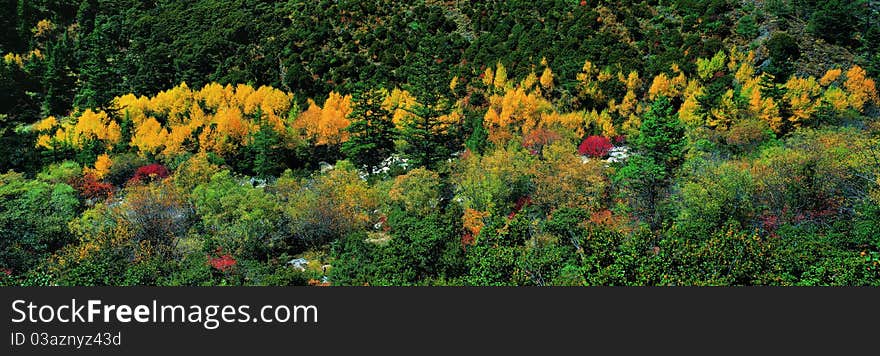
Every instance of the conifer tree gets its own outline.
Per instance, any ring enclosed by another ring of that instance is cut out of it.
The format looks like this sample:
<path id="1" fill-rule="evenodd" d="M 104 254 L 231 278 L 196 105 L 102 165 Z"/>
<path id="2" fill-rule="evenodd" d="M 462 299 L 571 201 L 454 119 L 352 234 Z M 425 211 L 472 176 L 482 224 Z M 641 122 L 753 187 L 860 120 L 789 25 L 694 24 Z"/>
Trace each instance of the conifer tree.
<path id="1" fill-rule="evenodd" d="M 411 110 L 413 117 L 404 123 L 401 134 L 406 143 L 402 151 L 408 159 L 412 160 L 414 165 L 431 169 L 439 161 L 449 156 L 450 151 L 446 144 L 452 139 L 449 133 L 447 124 L 442 121 L 443 112 L 435 106 L 422 104 L 416 104 Z"/>
<path id="2" fill-rule="evenodd" d="M 381 90 L 359 90 L 353 94 L 354 107 L 349 117 L 351 123 L 346 130 L 350 133 L 350 138 L 342 146 L 342 152 L 359 167 L 364 167 L 371 173 L 387 158 L 394 153 L 394 142 L 396 131 L 390 112 L 381 106 L 386 93 Z"/>
<path id="3" fill-rule="evenodd" d="M 635 209 L 634 213 L 655 230 L 661 226 L 663 214 L 658 210 L 667 194 L 667 188 L 675 171 L 683 161 L 686 145 L 683 128 L 669 100 L 664 96 L 660 96 L 654 101 L 644 117 L 638 137 L 633 141 L 637 154 L 629 159 L 626 165 L 620 169 L 613 180 L 619 185 L 624 196 L 630 201 L 630 205 Z"/>

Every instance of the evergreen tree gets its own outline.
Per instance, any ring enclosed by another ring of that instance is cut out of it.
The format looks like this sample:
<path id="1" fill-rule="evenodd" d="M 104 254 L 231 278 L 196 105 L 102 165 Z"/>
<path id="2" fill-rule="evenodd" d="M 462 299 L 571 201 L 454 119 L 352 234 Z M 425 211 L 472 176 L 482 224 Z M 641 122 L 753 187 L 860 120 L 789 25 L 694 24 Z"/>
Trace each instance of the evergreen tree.
<path id="1" fill-rule="evenodd" d="M 52 44 L 47 54 L 46 74 L 43 79 L 46 95 L 44 101 L 44 106 L 49 115 L 63 115 L 71 109 L 74 95 L 76 87 L 74 50 L 73 43 L 68 34 L 65 33 L 61 35 L 60 39 Z"/>
<path id="2" fill-rule="evenodd" d="M 394 142 L 396 131 L 390 112 L 381 107 L 385 96 L 384 90 L 358 90 L 353 95 L 353 108 L 349 117 L 351 123 L 346 130 L 350 133 L 350 139 L 342 144 L 342 152 L 359 167 L 365 167 L 371 173 L 387 158 L 394 153 Z"/>
<path id="3" fill-rule="evenodd" d="M 470 150 L 482 154 L 489 144 L 488 139 L 488 132 L 483 124 L 483 116 L 468 116 L 467 123 L 470 129 L 470 134 L 465 142 L 465 146 Z"/>
<path id="4" fill-rule="evenodd" d="M 853 35 L 859 32 L 861 19 L 865 13 L 865 0 L 829 0 L 823 2 L 810 17 L 808 25 L 808 30 L 817 36 L 822 38 L 831 43 L 843 45 L 852 45 L 856 43 Z"/>
<path id="5" fill-rule="evenodd" d="M 412 161 L 413 165 L 431 169 L 438 162 L 448 157 L 450 153 L 447 143 L 452 139 L 448 129 L 448 124 L 441 121 L 443 114 L 436 106 L 417 104 L 411 109 L 414 117 L 404 123 L 401 134 L 406 143 L 402 152 Z"/>
<path id="6" fill-rule="evenodd" d="M 19 19 L 16 17 L 17 13 L 17 5 L 15 1 L 9 0 L 0 1 L 0 28 L 4 28 L 4 31 L 0 31 L 0 53 L 17 52 L 20 46 L 19 32 L 11 29 L 16 29 Z"/>
<path id="7" fill-rule="evenodd" d="M 254 155 L 253 160 L 253 171 L 259 176 L 263 178 L 280 175 L 286 167 L 285 162 L 285 154 L 283 144 L 280 136 L 272 127 L 269 123 L 264 121 L 260 123 L 260 128 L 253 136 L 253 141 L 249 146 L 253 151 Z"/>
<path id="8" fill-rule="evenodd" d="M 669 214 L 662 214 L 659 208 L 664 198 L 668 195 L 667 190 L 674 172 L 682 163 L 687 143 L 684 136 L 684 129 L 668 99 L 662 96 L 654 101 L 645 115 L 639 134 L 634 141 L 634 147 L 637 152 L 615 175 L 614 180 L 620 187 L 624 197 L 629 200 L 629 205 L 635 209 L 634 213 L 655 230 L 661 227 L 662 217 Z"/>
<path id="9" fill-rule="evenodd" d="M 783 83 L 789 78 L 794 71 L 794 64 L 800 57 L 800 48 L 794 38 L 786 33 L 782 32 L 775 32 L 766 43 L 770 58 L 770 64 L 763 70 L 773 75 L 776 82 Z"/>
<path id="10" fill-rule="evenodd" d="M 641 126 L 639 135 L 635 139 L 634 148 L 641 154 L 649 158 L 654 162 L 664 167 L 667 172 L 671 172 L 682 163 L 687 143 L 684 137 L 684 128 L 681 124 L 676 113 L 669 100 L 662 96 L 656 99 L 646 113 Z"/>
<path id="11" fill-rule="evenodd" d="M 94 28 L 95 22 L 95 18 L 97 11 L 97 0 L 83 0 L 78 8 L 76 16 L 76 22 L 79 24 L 81 33 L 88 34 L 92 32 Z"/>
<path id="12" fill-rule="evenodd" d="M 81 70 L 80 75 L 81 85 L 74 101 L 74 105 L 78 107 L 99 108 L 105 107 L 116 96 L 123 94 L 120 88 L 120 77 L 118 73 L 119 69 L 116 63 L 119 59 L 119 53 L 114 47 L 116 35 L 113 33 L 121 29 L 114 28 L 114 24 L 105 18 L 106 21 L 96 20 L 95 30 L 87 36 L 80 51 Z"/>

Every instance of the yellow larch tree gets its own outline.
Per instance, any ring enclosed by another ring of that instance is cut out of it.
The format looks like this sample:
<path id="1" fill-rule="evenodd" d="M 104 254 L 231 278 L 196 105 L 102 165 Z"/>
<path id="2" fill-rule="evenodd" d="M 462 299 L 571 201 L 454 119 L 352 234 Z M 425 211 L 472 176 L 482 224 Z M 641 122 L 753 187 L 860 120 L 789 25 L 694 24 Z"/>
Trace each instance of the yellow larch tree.
<path id="1" fill-rule="evenodd" d="M 588 59 L 583 66 L 581 72 L 577 74 L 576 78 L 578 82 L 578 86 L 580 91 L 579 96 L 598 102 L 605 102 L 605 96 L 599 85 L 601 80 L 597 77 L 600 73 L 597 67 L 592 64 Z"/>
<path id="2" fill-rule="evenodd" d="M 308 109 L 300 115 L 294 122 L 294 128 L 302 134 L 305 139 L 314 141 L 316 145 L 338 145 L 348 140 L 349 135 L 345 128 L 349 127 L 350 121 L 347 117 L 352 111 L 350 95 L 342 95 L 335 92 L 331 92 L 324 104 L 323 108 L 318 105 L 313 100 L 308 100 Z"/>
<path id="3" fill-rule="evenodd" d="M 386 95 L 382 104 L 382 108 L 392 113 L 392 120 L 397 128 L 401 128 L 404 122 L 412 118 L 413 116 L 411 109 L 418 104 L 417 99 L 406 90 L 396 88 Z"/>
<path id="4" fill-rule="evenodd" d="M 141 124 L 136 126 L 133 133 L 131 141 L 131 146 L 138 148 L 140 155 L 156 155 L 165 145 L 168 133 L 156 119 L 152 117 L 147 117 Z"/>
<path id="5" fill-rule="evenodd" d="M 108 116 L 106 112 L 100 110 L 96 112 L 88 108 L 78 116 L 72 116 L 60 122 L 54 117 L 50 116 L 32 126 L 35 131 L 42 132 L 38 137 L 37 146 L 49 149 L 54 149 L 56 145 L 68 146 L 77 149 L 82 148 L 84 144 L 90 141 L 98 141 L 104 144 L 105 148 L 109 149 L 121 140 L 121 127 Z M 56 128 L 54 135 L 49 135 L 47 131 Z"/>
<path id="6" fill-rule="evenodd" d="M 167 122 L 171 124 L 179 124 L 187 121 L 187 111 L 191 106 L 193 98 L 193 93 L 185 82 L 173 88 L 160 92 L 150 99 L 150 111 L 157 117 L 163 117 L 167 118 Z"/>
<path id="7" fill-rule="evenodd" d="M 867 77 L 866 71 L 857 65 L 850 68 L 846 73 L 846 80 L 844 86 L 849 96 L 848 100 L 850 107 L 857 111 L 861 112 L 867 102 L 872 102 L 880 104 L 880 100 L 876 88 L 876 84 L 874 80 Z"/>
<path id="8" fill-rule="evenodd" d="M 514 135 L 525 135 L 532 130 L 540 127 L 542 114 L 552 111 L 552 105 L 541 96 L 539 91 L 528 90 L 528 86 L 534 86 L 533 80 L 525 80 L 515 88 L 509 88 L 502 93 L 494 94 L 489 97 L 490 106 L 484 118 L 484 124 L 489 131 L 489 137 L 490 141 L 498 143 L 506 141 Z"/>
<path id="9" fill-rule="evenodd" d="M 539 80 L 541 85 L 545 92 L 548 92 L 552 90 L 554 85 L 554 76 L 552 71 L 549 67 L 545 67 L 541 75 Z"/>
<path id="10" fill-rule="evenodd" d="M 793 76 L 785 83 L 786 92 L 784 96 L 789 103 L 791 109 L 792 115 L 788 120 L 792 122 L 795 127 L 798 127 L 809 120 L 817 109 L 821 92 L 821 87 L 814 77 L 800 78 Z"/>
<path id="11" fill-rule="evenodd" d="M 703 89 L 697 80 L 690 80 L 687 85 L 682 94 L 684 101 L 680 107 L 678 112 L 680 120 L 687 125 L 694 126 L 703 124 L 703 117 L 699 114 L 700 106 L 699 102 L 697 98 L 703 94 Z"/>
<path id="12" fill-rule="evenodd" d="M 838 68 L 832 68 L 827 71 L 819 81 L 819 84 L 826 87 L 830 85 L 836 81 L 842 75 L 842 70 Z"/>
<path id="13" fill-rule="evenodd" d="M 112 166 L 112 161 L 108 154 L 100 154 L 97 158 L 94 164 L 94 168 L 87 171 L 99 179 L 102 179 L 109 173 Z"/>

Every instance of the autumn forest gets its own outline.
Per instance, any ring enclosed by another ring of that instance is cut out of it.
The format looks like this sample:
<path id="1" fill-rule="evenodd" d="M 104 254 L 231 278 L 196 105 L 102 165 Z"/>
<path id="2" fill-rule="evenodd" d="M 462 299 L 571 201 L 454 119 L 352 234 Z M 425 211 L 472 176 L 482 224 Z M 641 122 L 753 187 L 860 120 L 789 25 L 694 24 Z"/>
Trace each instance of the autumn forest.
<path id="1" fill-rule="evenodd" d="M 738 285 L 821 286 L 880 286 L 880 86 L 880 1 L 797 0 L 547 1 L 175 0 L 1 0 L 0 5 L 0 253 L 0 286 L 214 286 L 229 285 L 396 286 L 429 285 L 458 286 L 715 286 Z"/>

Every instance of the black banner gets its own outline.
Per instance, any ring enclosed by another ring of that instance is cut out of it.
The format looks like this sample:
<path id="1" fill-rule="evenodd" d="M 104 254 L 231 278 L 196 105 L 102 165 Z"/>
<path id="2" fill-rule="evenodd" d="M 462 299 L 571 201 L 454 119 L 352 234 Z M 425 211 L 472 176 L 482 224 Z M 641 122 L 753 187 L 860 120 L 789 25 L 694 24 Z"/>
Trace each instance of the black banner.
<path id="1" fill-rule="evenodd" d="M 1 288 L 4 345 L 0 354 L 159 354 L 231 354 L 279 352 L 285 354 L 395 351 L 414 354 L 447 352 L 472 354 L 476 352 L 553 354 L 567 350 L 623 352 L 698 349 L 710 352 L 739 348 L 747 351 L 760 344 L 812 349 L 819 344 L 847 340 L 833 345 L 835 353 L 872 346 L 878 332 L 880 289 L 870 288 L 473 288 L 292 287 L 288 288 L 252 287 L 158 288 L 145 287 Z"/>

